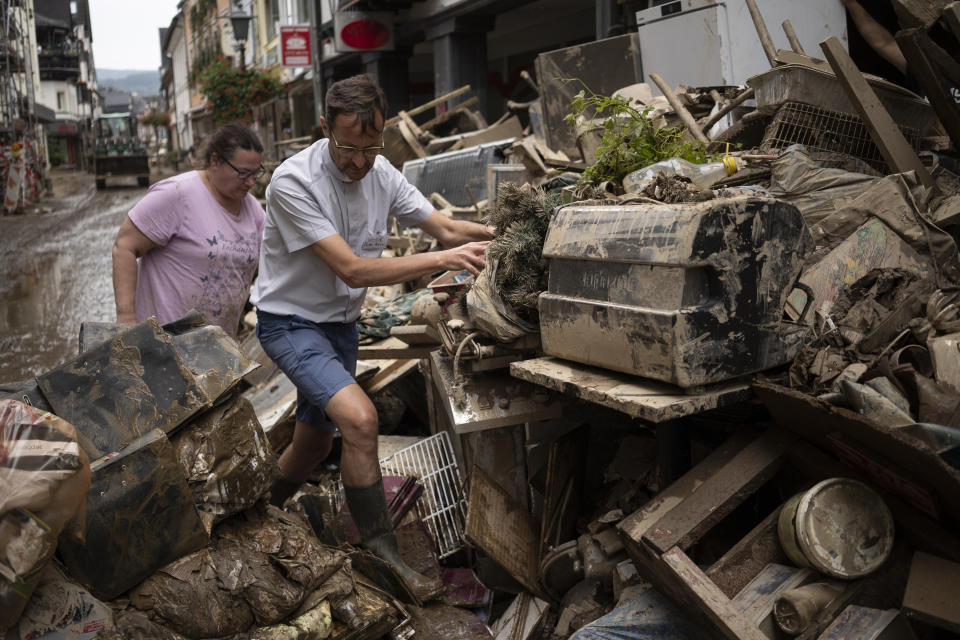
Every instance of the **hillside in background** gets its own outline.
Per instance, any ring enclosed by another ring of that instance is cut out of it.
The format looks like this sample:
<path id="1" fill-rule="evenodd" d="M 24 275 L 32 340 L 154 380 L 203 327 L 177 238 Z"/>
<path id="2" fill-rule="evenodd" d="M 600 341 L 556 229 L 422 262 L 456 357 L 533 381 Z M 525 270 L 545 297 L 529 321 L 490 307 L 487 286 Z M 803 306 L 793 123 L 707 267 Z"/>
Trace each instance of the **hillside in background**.
<path id="1" fill-rule="evenodd" d="M 159 94 L 160 78 L 157 70 L 137 70 L 107 69 L 97 68 L 97 84 L 102 90 L 107 87 L 128 92 L 136 92 L 145 97 L 155 96 Z"/>

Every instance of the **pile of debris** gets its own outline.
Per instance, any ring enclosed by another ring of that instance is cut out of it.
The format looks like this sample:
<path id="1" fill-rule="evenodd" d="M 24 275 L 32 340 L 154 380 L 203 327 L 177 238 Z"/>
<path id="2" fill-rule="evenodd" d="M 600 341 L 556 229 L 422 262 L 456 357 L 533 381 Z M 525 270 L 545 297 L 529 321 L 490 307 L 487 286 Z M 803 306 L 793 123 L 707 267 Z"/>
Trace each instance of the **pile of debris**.
<path id="1" fill-rule="evenodd" d="M 447 216 L 490 223 L 497 230 L 480 276 L 462 272 L 369 291 L 363 315 L 357 380 L 372 398 L 380 416 L 380 465 L 401 552 L 410 567 L 446 585 L 440 599 L 422 603 L 393 569 L 364 550 L 344 502 L 335 464 L 328 464 L 279 509 L 266 503 L 280 453 L 292 438 L 297 391 L 248 334 L 238 344 L 193 316 L 167 326 L 83 325 L 79 357 L 6 393 L 0 405 L 2 448 L 0 517 L 0 623 L 9 637 L 244 638 L 603 640 L 628 637 L 825 638 L 932 637 L 960 630 L 955 604 L 960 582 L 960 178 L 955 175 L 960 117 L 925 73 L 918 75 L 931 102 L 857 71 L 834 38 L 822 44 L 828 63 L 795 51 L 774 50 L 756 6 L 748 1 L 772 68 L 738 87 L 672 88 L 653 72 L 658 97 L 630 65 L 602 63 L 635 58 L 634 34 L 539 56 L 534 101 L 509 104 L 507 116 L 488 126 L 465 87 L 386 121 L 385 156 Z M 928 45 L 928 14 L 897 37 L 912 68 L 953 66 Z M 421 233 L 393 228 L 386 256 L 430 251 L 435 244 Z M 606 65 L 611 69 L 591 91 L 565 81 Z M 960 9 L 943 10 L 947 25 L 960 24 Z M 463 100 L 431 118 L 433 106 Z"/>

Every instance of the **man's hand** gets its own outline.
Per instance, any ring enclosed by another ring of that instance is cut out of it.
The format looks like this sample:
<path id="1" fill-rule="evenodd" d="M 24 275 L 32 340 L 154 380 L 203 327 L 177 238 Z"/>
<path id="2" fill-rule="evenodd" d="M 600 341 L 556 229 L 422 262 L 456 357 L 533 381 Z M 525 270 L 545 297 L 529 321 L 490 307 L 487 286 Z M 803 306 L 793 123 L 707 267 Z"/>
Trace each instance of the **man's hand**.
<path id="1" fill-rule="evenodd" d="M 121 314 L 117 313 L 117 324 L 136 324 L 137 322 L 135 313 L 127 313 Z"/>
<path id="2" fill-rule="evenodd" d="M 490 241 L 483 241 L 481 242 L 473 242 L 451 249 L 441 252 L 444 256 L 444 265 L 449 270 L 459 271 L 465 269 L 475 276 L 482 270 L 485 264 L 485 251 Z"/>

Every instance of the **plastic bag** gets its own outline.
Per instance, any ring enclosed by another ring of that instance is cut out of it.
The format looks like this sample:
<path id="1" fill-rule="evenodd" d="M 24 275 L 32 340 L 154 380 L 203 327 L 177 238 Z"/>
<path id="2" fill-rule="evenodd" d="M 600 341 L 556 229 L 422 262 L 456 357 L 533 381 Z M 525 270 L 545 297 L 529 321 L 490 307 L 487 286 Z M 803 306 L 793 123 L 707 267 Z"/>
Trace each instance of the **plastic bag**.
<path id="1" fill-rule="evenodd" d="M 485 334 L 503 343 L 509 343 L 527 334 L 537 332 L 539 328 L 526 322 L 511 308 L 503 300 L 495 289 L 497 262 L 492 260 L 480 273 L 467 293 L 467 308 L 471 324 Z"/>
<path id="2" fill-rule="evenodd" d="M 639 192 L 652 183 L 658 174 L 662 173 L 666 176 L 678 175 L 690 179 L 694 186 L 701 189 L 708 189 L 716 182 L 733 174 L 742 166 L 741 161 L 732 156 L 728 156 L 729 160 L 712 162 L 704 164 L 694 164 L 680 158 L 673 158 L 650 165 L 633 172 L 623 178 L 623 188 L 628 193 Z"/>
<path id="3" fill-rule="evenodd" d="M 58 417 L 15 400 L 0 400 L 0 630 L 8 629 L 17 622 L 43 571 L 56 549 L 57 538 L 68 522 L 78 511 L 81 534 L 86 493 L 90 484 L 90 472 L 87 456 L 78 445 L 76 431 L 72 425 Z"/>

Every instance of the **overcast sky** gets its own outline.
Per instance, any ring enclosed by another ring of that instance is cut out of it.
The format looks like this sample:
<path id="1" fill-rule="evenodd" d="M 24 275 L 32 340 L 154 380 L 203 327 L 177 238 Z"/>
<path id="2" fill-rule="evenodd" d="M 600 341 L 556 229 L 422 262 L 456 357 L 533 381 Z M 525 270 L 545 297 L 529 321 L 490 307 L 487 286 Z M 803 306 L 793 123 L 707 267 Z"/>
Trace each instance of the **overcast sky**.
<path id="1" fill-rule="evenodd" d="M 94 62 L 97 68 L 118 69 L 155 70 L 160 66 L 160 48 L 158 31 L 159 27 L 167 27 L 176 12 L 177 0 L 89 0 L 93 38 Z"/>

